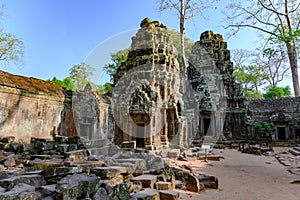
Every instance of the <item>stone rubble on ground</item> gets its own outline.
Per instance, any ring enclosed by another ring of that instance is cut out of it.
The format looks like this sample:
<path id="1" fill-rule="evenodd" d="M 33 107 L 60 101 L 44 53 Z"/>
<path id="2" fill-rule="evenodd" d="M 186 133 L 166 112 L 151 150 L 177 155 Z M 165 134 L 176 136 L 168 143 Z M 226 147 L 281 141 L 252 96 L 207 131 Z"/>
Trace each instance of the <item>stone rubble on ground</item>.
<path id="1" fill-rule="evenodd" d="M 93 199 L 113 199 L 117 200 L 136 199 L 163 199 L 174 200 L 179 199 L 180 193 L 174 190 L 176 189 L 200 192 L 207 188 L 218 189 L 218 180 L 216 177 L 199 174 L 195 175 L 192 168 L 188 166 L 188 162 L 180 166 L 174 165 L 176 159 L 183 161 L 190 161 L 201 159 L 198 152 L 202 149 L 193 148 L 189 149 L 164 149 L 153 151 L 123 148 L 104 142 L 99 146 L 92 144 L 85 146 L 79 137 L 72 137 L 54 136 L 52 141 L 38 138 L 32 138 L 30 144 L 15 143 L 13 137 L 7 137 L 0 139 L 0 170 L 0 199 L 8 200 L 21 199 L 58 200 Z M 214 155 L 208 155 L 209 158 Z M 100 152 L 105 154 L 97 154 Z"/>

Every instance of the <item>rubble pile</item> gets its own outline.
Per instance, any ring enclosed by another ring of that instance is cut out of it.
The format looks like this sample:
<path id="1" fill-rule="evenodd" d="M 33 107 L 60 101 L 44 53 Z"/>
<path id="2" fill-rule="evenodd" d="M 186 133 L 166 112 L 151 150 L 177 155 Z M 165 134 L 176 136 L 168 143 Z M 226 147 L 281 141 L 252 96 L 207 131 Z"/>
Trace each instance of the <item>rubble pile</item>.
<path id="1" fill-rule="evenodd" d="M 287 167 L 287 171 L 293 174 L 300 175 L 300 157 L 299 159 L 300 151 L 300 147 L 299 145 L 292 148 L 288 149 L 288 151 L 281 151 L 276 154 L 275 157 L 281 164 Z"/>
<path id="2" fill-rule="evenodd" d="M 65 199 L 69 200 L 76 199 L 125 199 L 179 199 L 180 194 L 176 189 L 186 190 L 196 192 L 200 192 L 207 188 L 218 189 L 218 178 L 201 174 L 195 175 L 192 169 L 185 165 L 179 166 L 173 166 L 169 163 L 173 163 L 176 159 L 189 161 L 198 159 L 199 154 L 198 149 L 182 150 L 184 149 L 164 149 L 153 154 L 146 150 L 130 149 L 122 149 L 115 145 L 107 143 L 104 147 L 99 147 L 98 150 L 109 149 L 103 154 L 94 154 L 97 148 L 88 149 L 82 140 L 78 137 L 53 136 L 53 140 L 49 140 L 38 138 L 31 138 L 31 144 L 16 143 L 14 137 L 8 137 L 0 138 L 0 199 L 6 200 L 25 199 L 42 199 L 46 200 L 57 199 Z"/>

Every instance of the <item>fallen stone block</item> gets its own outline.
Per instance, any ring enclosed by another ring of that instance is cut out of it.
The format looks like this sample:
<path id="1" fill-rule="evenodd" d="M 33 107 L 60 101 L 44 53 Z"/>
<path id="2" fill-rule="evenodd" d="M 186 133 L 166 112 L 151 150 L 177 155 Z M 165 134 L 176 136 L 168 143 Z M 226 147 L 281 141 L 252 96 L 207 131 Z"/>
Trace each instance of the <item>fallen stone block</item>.
<path id="1" fill-rule="evenodd" d="M 171 182 L 156 182 L 155 184 L 155 188 L 158 190 L 171 190 L 172 189 L 172 185 Z"/>
<path id="2" fill-rule="evenodd" d="M 204 185 L 203 184 L 199 182 L 198 178 L 191 175 L 189 175 L 187 181 L 186 186 L 187 190 L 194 192 L 199 192 L 204 189 Z"/>
<path id="3" fill-rule="evenodd" d="M 21 183 L 20 183 L 16 185 L 10 191 L 2 193 L 1 191 L 0 194 L 0 199 L 3 200 L 32 200 L 37 199 L 37 196 L 35 191 L 35 187 L 27 184 Z"/>
<path id="4" fill-rule="evenodd" d="M 132 158 L 134 159 L 117 159 L 115 160 L 119 163 L 132 163 L 136 165 L 137 166 L 136 170 L 138 170 L 143 171 L 147 169 L 147 165 L 145 160 L 143 159 L 136 159 Z"/>
<path id="5" fill-rule="evenodd" d="M 29 164 L 34 167 L 35 167 L 36 170 L 44 170 L 49 168 L 58 167 L 64 166 L 64 164 L 65 164 L 63 159 L 55 158 L 49 160 L 45 160 L 37 159 L 36 157 L 36 159 L 29 161 Z"/>
<path id="6" fill-rule="evenodd" d="M 124 183 L 123 177 L 124 178 L 121 174 L 120 176 L 114 177 L 110 179 L 106 179 L 102 180 L 102 181 L 112 188 L 119 184 Z"/>
<path id="7" fill-rule="evenodd" d="M 39 188 L 39 192 L 41 193 L 42 198 L 46 198 L 45 197 L 54 195 L 56 190 L 56 184 L 51 184 L 53 185 L 49 185 L 41 186 L 43 187 Z"/>
<path id="8" fill-rule="evenodd" d="M 205 160 L 216 161 L 220 161 L 220 159 L 224 159 L 224 157 L 223 156 L 215 155 L 206 155 L 208 156 L 200 155 L 202 156 L 198 156 L 198 160 Z"/>
<path id="9" fill-rule="evenodd" d="M 170 150 L 168 149 L 161 149 L 159 153 L 158 154 L 163 158 L 169 157 L 168 156 L 168 154 Z"/>
<path id="10" fill-rule="evenodd" d="M 177 159 L 180 155 L 180 149 L 171 149 L 168 153 L 168 157 L 170 158 Z"/>
<path id="11" fill-rule="evenodd" d="M 298 147 L 293 147 L 295 148 L 290 148 L 288 151 L 292 154 L 296 156 L 299 156 L 300 154 L 300 148 Z"/>
<path id="12" fill-rule="evenodd" d="M 4 161 L 4 166 L 9 167 L 15 167 L 16 166 L 16 162 L 14 157 L 11 157 L 9 158 Z"/>
<path id="13" fill-rule="evenodd" d="M 161 190 L 160 192 L 159 190 L 160 200 L 178 200 L 179 198 L 179 193 L 175 191 L 171 190 Z"/>
<path id="14" fill-rule="evenodd" d="M 73 160 L 71 161 L 82 161 L 86 160 L 86 159 L 88 155 L 88 151 L 83 149 L 82 150 L 70 151 L 66 152 L 65 155 L 71 159 Z"/>
<path id="15" fill-rule="evenodd" d="M 127 169 L 125 167 L 115 166 L 110 166 L 106 167 L 96 167 L 92 169 L 91 169 L 90 173 L 100 177 L 104 179 L 109 179 L 115 177 L 116 177 L 122 174 L 126 174 L 127 173 Z"/>
<path id="16" fill-rule="evenodd" d="M 186 187 L 184 182 L 182 181 L 176 180 L 175 183 L 175 188 L 177 189 L 186 190 Z"/>
<path id="17" fill-rule="evenodd" d="M 137 181 L 142 183 L 143 188 L 152 188 L 152 189 L 154 188 L 154 184 L 155 184 L 157 180 L 157 176 L 155 175 L 141 175 L 136 177 L 135 177 L 131 180 L 135 183 Z"/>
<path id="18" fill-rule="evenodd" d="M 138 192 L 133 195 L 132 194 L 132 199 L 143 200 L 160 200 L 160 196 L 158 191 L 154 189 L 146 188 L 145 190 Z"/>
<path id="19" fill-rule="evenodd" d="M 89 148 L 88 150 L 91 156 L 92 155 L 93 155 L 97 157 L 102 156 L 106 156 L 110 153 L 109 152 L 110 147 L 108 146 L 103 146 L 105 147 L 95 148 Z"/>
<path id="20" fill-rule="evenodd" d="M 80 173 L 83 171 L 80 168 L 76 167 L 58 167 L 56 168 L 50 168 L 42 171 L 41 174 L 46 180 L 48 185 L 49 184 L 54 184 L 63 177 L 64 177 L 70 174 Z"/>
<path id="21" fill-rule="evenodd" d="M 96 192 L 99 187 L 101 182 L 100 178 L 96 177 L 95 175 L 79 174 L 75 174 L 73 175 L 69 175 L 63 178 L 57 183 L 56 190 L 56 199 L 84 199 L 86 196 Z"/>
<path id="22" fill-rule="evenodd" d="M 137 169 L 137 165 L 133 163 L 117 163 L 119 166 L 124 167 L 127 169 L 127 173 L 129 174 L 133 174 L 136 170 Z"/>
<path id="23" fill-rule="evenodd" d="M 71 167 L 75 167 L 79 168 L 79 170 L 83 172 L 90 173 L 90 170 L 93 168 L 98 167 L 102 167 L 104 166 L 104 162 L 102 161 L 73 161 L 69 162 L 66 162 L 66 165 Z"/>
<path id="24" fill-rule="evenodd" d="M 109 197 L 107 192 L 104 188 L 100 187 L 95 193 L 92 198 L 92 200 L 109 200 Z"/>
<path id="25" fill-rule="evenodd" d="M 40 175 L 35 174 L 33 175 L 27 175 L 17 176 L 5 179 L 0 180 L 0 186 L 9 190 L 10 190 L 14 187 L 20 183 L 28 184 L 29 185 L 33 186 L 37 188 L 42 186 L 46 184 L 44 177 Z"/>
<path id="26" fill-rule="evenodd" d="M 172 167 L 171 169 L 175 176 L 176 180 L 185 181 L 186 181 L 191 174 L 190 170 L 177 167 Z"/>
<path id="27" fill-rule="evenodd" d="M 197 180 L 198 179 L 200 183 L 203 183 L 206 188 L 218 189 L 218 178 L 214 176 L 202 175 L 196 176 Z"/>
<path id="28" fill-rule="evenodd" d="M 24 172 L 24 170 L 0 170 L 0 180 L 3 179 L 12 178 L 10 177 L 18 176 L 22 175 Z"/>

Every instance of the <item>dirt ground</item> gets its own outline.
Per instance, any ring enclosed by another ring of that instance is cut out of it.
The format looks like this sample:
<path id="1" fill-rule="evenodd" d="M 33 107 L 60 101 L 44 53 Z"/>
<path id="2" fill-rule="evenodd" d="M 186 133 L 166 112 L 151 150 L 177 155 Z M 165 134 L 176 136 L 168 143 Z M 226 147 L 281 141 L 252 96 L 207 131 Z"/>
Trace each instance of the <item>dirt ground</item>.
<path id="1" fill-rule="evenodd" d="M 217 176 L 219 180 L 219 190 L 206 190 L 200 194 L 187 191 L 177 190 L 181 192 L 180 199 L 187 199 L 194 200 L 198 199 L 211 200 L 262 200 L 268 199 L 273 200 L 300 200 L 300 184 L 290 184 L 290 181 L 296 180 L 300 180 L 300 177 L 287 172 L 287 168 L 279 163 L 275 157 L 259 156 L 247 154 L 244 154 L 236 150 L 229 149 L 223 150 L 218 150 L 214 149 L 213 153 L 220 155 L 225 158 L 220 161 L 208 161 L 208 163 L 199 160 L 187 163 L 185 163 L 194 169 L 195 174 L 202 173 Z M 274 152 L 285 150 L 283 149 L 277 148 Z"/>

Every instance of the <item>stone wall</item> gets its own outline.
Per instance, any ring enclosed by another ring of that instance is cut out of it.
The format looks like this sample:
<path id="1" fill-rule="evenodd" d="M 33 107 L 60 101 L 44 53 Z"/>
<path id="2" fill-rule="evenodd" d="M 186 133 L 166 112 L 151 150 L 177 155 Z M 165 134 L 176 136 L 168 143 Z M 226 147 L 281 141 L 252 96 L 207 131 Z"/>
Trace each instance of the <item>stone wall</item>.
<path id="1" fill-rule="evenodd" d="M 270 123 L 273 129 L 272 134 L 272 138 L 275 140 L 287 140 L 300 139 L 300 97 L 290 97 L 292 98 L 272 99 L 250 99 L 245 102 L 247 109 L 247 115 L 248 119 L 247 124 L 249 126 L 248 133 L 251 137 L 252 135 L 251 125 L 256 122 L 263 121 Z"/>
<path id="2" fill-rule="evenodd" d="M 74 136 L 78 134 L 80 124 L 85 123 L 84 120 L 86 116 L 74 106 L 79 102 L 74 98 L 78 96 L 79 92 L 74 93 L 64 91 L 61 87 L 50 82 L 37 79 L 14 75 L 1 71 L 0 72 L 0 136 L 15 136 L 17 140 L 29 141 L 31 137 L 51 139 L 53 135 Z M 111 131 L 108 124 L 109 123 L 108 116 L 109 102 L 105 101 L 102 97 L 95 94 L 91 94 L 89 91 L 79 93 L 87 100 L 79 108 L 86 106 L 91 106 L 91 101 L 95 107 L 92 108 L 96 111 L 90 111 L 87 115 L 92 115 L 94 126 L 94 132 L 88 132 L 94 136 L 98 133 L 108 134 L 109 129 Z M 74 112 L 76 115 L 76 121 L 74 118 Z"/>

